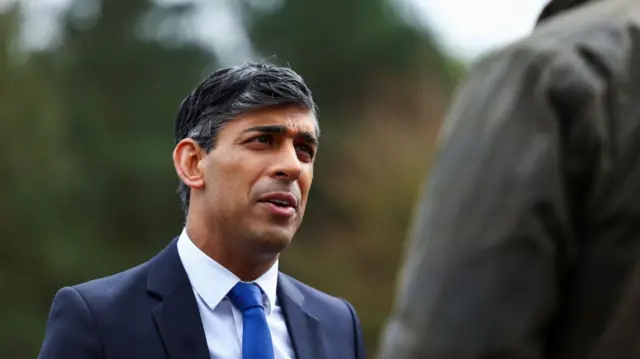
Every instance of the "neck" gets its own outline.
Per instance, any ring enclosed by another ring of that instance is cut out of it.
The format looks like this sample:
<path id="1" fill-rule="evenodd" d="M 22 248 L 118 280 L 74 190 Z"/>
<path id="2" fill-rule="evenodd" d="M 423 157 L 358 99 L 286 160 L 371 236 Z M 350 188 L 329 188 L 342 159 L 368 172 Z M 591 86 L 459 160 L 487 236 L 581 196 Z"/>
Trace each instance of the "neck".
<path id="1" fill-rule="evenodd" d="M 250 250 L 238 248 L 242 246 L 236 246 L 224 245 L 227 243 L 237 243 L 243 241 L 222 241 L 220 235 L 212 234 L 201 227 L 192 224 L 187 220 L 186 230 L 188 236 L 195 245 L 208 256 L 230 271 L 243 281 L 248 282 L 255 280 L 264 274 L 274 265 L 278 258 L 278 254 L 272 255 L 258 254 L 252 253 Z"/>

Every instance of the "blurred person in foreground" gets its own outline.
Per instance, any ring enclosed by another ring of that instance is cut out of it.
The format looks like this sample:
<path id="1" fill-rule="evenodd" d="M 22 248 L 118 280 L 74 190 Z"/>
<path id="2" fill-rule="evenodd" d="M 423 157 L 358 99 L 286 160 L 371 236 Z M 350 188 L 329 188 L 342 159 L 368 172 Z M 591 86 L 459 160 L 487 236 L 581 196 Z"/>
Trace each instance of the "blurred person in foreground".
<path id="1" fill-rule="evenodd" d="M 312 180 L 319 133 L 314 101 L 302 78 L 292 70 L 267 64 L 246 64 L 241 66 L 219 70 L 207 78 L 182 102 L 175 125 L 176 145 L 173 154 L 173 162 L 181 183 L 178 191 L 186 214 L 186 227 L 163 251 L 147 262 L 120 274 L 61 289 L 54 298 L 39 359 L 139 359 L 143 358 L 206 359 L 365 358 L 358 316 L 348 302 L 322 293 L 278 271 L 279 255 L 291 241 L 302 221 Z"/>
<path id="2" fill-rule="evenodd" d="M 485 57 L 471 71 L 459 91 L 445 122 L 438 153 L 411 233 L 394 309 L 382 337 L 379 359 L 564 358 L 619 359 L 640 358 L 640 2 L 636 0 L 609 0 L 575 1 L 554 0 L 546 5 L 532 36 Z"/>

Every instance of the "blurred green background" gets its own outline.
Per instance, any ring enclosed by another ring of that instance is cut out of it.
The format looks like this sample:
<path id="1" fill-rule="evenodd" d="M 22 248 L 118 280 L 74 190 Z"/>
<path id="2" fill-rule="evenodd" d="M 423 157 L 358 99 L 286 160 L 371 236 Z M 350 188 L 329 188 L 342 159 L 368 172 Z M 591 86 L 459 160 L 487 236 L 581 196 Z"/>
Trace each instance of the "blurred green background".
<path id="1" fill-rule="evenodd" d="M 280 64 L 288 64 L 305 78 L 319 106 L 323 135 L 308 212 L 300 232 L 282 258 L 282 270 L 316 287 L 349 300 L 359 312 L 370 357 L 375 351 L 379 334 L 390 308 L 397 269 L 415 197 L 429 165 L 435 139 L 451 90 L 465 67 L 441 54 L 428 32 L 400 10 L 381 0 L 278 1 L 274 0 L 201 1 L 197 2 L 128 0 L 124 1 L 75 0 L 56 15 L 60 31 L 44 45 L 23 40 L 29 2 L 10 2 L 0 12 L 0 182 L 3 193 L 0 208 L 0 358 L 33 359 L 39 350 L 52 297 L 60 287 L 115 273 L 149 259 L 180 232 L 183 219 L 175 192 L 178 181 L 171 161 L 173 123 L 180 102 L 203 77 L 219 67 L 265 58 Z M 222 23 L 235 31 L 218 31 Z M 197 34 L 192 24 L 200 24 Z"/>

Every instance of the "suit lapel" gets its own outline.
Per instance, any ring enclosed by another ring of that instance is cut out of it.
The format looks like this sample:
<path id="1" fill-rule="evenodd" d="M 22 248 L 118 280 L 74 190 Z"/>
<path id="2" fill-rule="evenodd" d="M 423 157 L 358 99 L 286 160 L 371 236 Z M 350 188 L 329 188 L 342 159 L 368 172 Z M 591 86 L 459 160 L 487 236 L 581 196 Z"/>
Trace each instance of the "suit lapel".
<path id="1" fill-rule="evenodd" d="M 195 297 L 189 281 L 177 251 L 177 239 L 174 239 L 171 244 L 150 262 L 147 286 L 149 291 L 161 301 L 153 310 L 153 317 L 168 355 L 172 359 L 210 359 L 205 335 Z"/>
<path id="2" fill-rule="evenodd" d="M 281 304 L 289 334 L 291 338 L 293 347 L 297 359 L 324 359 L 326 356 L 324 349 L 323 339 L 318 319 L 306 310 L 304 306 L 304 295 L 286 275 L 280 274 L 278 280 L 278 298 Z"/>

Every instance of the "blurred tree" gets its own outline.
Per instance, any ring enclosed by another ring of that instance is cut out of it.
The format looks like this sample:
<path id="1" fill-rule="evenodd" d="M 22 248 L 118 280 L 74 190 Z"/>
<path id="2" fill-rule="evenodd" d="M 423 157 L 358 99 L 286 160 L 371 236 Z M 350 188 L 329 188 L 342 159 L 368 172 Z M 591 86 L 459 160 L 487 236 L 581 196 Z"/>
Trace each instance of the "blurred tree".
<path id="1" fill-rule="evenodd" d="M 44 69 L 33 66 L 33 60 L 18 47 L 20 16 L 20 7 L 14 6 L 0 16 L 0 141 L 3 145 L 0 155 L 0 167 L 2 171 L 0 185 L 4 190 L 0 207 L 0 306 L 0 358 L 34 356 L 32 346 L 42 329 L 42 297 L 50 297 L 45 284 L 50 278 L 41 246 L 44 241 L 59 236 L 53 215 L 56 193 L 65 177 L 64 169 L 65 161 L 64 144 L 60 141 L 61 121 L 61 107 L 49 73 Z"/>
<path id="2" fill-rule="evenodd" d="M 31 54 L 20 65 L 12 66 L 9 61 L 17 58 L 15 53 L 19 15 L 18 7 L 0 17 L 0 36 L 2 47 L 0 83 L 2 129 L 0 137 L 10 147 L 0 155 L 0 162 L 9 175 L 2 178 L 8 191 L 2 202 L 0 225 L 2 264 L 0 291 L 10 295 L 2 297 L 2 322 L 0 340 L 0 358 L 34 358 L 42 340 L 43 327 L 53 294 L 61 287 L 118 271 L 138 263 L 159 250 L 179 231 L 182 218 L 174 192 L 178 182 L 171 163 L 173 121 L 180 101 L 204 75 L 204 70 L 216 65 L 210 53 L 194 45 L 185 44 L 168 46 L 153 39 L 153 27 L 187 12 L 188 6 L 158 8 L 152 2 L 143 0 L 115 1 L 95 1 L 75 0 L 64 17 L 62 46 Z M 140 20 L 153 9 L 161 10 L 143 27 Z"/>
<path id="3" fill-rule="evenodd" d="M 44 56 L 59 76 L 58 83 L 68 123 L 64 136 L 73 156 L 73 177 L 65 197 L 65 217 L 72 222 L 66 224 L 80 243 L 69 243 L 70 248 L 86 250 L 86 255 L 74 254 L 63 260 L 67 269 L 75 260 L 80 271 L 88 262 L 101 273 L 138 262 L 142 253 L 149 254 L 163 244 L 179 225 L 180 215 L 174 193 L 177 182 L 171 163 L 173 119 L 180 101 L 204 75 L 204 69 L 213 64 L 213 57 L 201 48 L 185 44 L 180 47 L 163 46 L 144 32 L 153 30 L 153 22 L 145 30 L 139 21 L 156 6 L 150 1 L 141 0 L 113 2 L 102 2 L 97 11 L 88 11 L 85 0 L 75 0 L 64 22 L 64 44 Z M 166 9 L 155 19 L 158 23 L 186 12 L 186 5 Z M 97 260 L 104 265 L 94 265 Z"/>
<path id="4" fill-rule="evenodd" d="M 275 54 L 280 61 L 289 64 L 302 74 L 314 91 L 318 102 L 349 107 L 353 101 L 361 99 L 362 90 L 367 88 L 375 74 L 390 72 L 412 76 L 419 72 L 429 71 L 449 81 L 441 71 L 443 58 L 435 47 L 427 33 L 417 31 L 404 22 L 396 13 L 387 0 L 327 0 L 322 2 L 306 1 L 285 1 L 271 8 L 253 10 L 247 22 L 252 40 L 258 51 L 267 56 Z M 332 121 L 326 120 L 325 126 Z"/>

